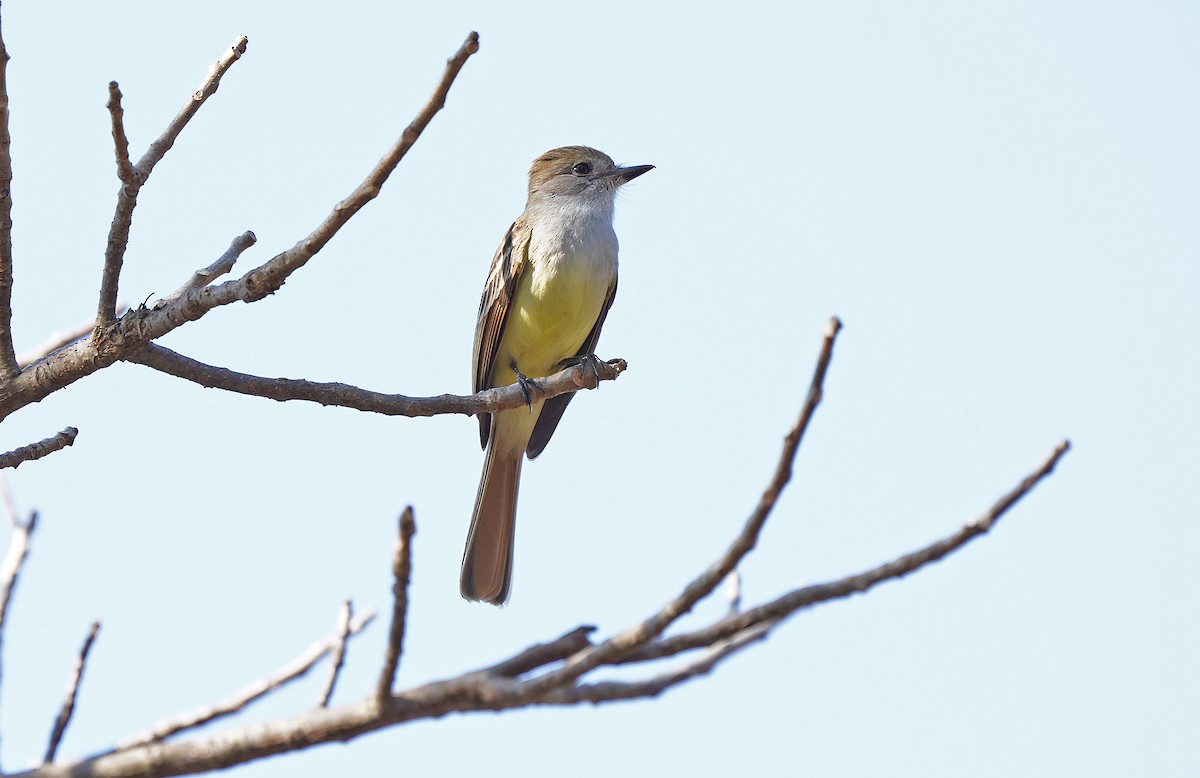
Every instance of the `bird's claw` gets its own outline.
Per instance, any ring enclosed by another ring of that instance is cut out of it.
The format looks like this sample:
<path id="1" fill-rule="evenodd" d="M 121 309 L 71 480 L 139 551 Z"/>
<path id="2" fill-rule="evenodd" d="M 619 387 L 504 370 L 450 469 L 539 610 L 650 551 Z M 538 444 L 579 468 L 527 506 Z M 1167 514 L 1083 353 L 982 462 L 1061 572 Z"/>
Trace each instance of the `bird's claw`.
<path id="1" fill-rule="evenodd" d="M 530 414 L 532 412 L 532 388 L 541 391 L 541 387 L 533 380 L 521 373 L 514 362 L 511 366 L 516 376 L 518 384 L 521 390 Z"/>
<path id="2" fill-rule="evenodd" d="M 600 371 L 599 367 L 602 361 L 595 353 L 589 353 L 566 358 L 558 362 L 557 366 L 561 368 L 572 367 L 578 367 L 583 371 L 590 372 L 594 378 L 597 386 L 601 379 Z"/>

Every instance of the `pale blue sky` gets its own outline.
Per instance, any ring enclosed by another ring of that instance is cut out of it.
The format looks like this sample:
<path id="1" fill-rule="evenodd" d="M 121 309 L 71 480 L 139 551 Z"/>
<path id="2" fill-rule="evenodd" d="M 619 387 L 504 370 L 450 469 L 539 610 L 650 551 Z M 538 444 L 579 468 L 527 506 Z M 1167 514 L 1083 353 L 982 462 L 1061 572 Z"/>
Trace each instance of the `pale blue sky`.
<path id="1" fill-rule="evenodd" d="M 277 667 L 333 628 L 340 600 L 388 609 L 395 518 L 407 502 L 417 509 L 413 602 L 401 686 L 454 675 L 586 622 L 612 633 L 653 611 L 724 548 L 756 501 L 802 399 L 828 316 L 846 321 L 821 408 L 799 457 L 796 477 L 744 569 L 747 602 L 866 568 L 952 532 L 1031 471 L 1063 436 L 1075 444 L 1057 473 L 982 541 L 903 581 L 801 615 L 712 675 L 648 703 L 446 717 L 239 769 L 244 776 L 489 775 L 1167 776 L 1197 773 L 1199 462 L 1200 209 L 1200 11 L 1187 2 L 517 4 L 5 2 L 14 159 L 15 328 L 18 351 L 92 315 L 116 186 L 105 102 L 110 78 L 121 82 L 133 151 L 139 156 L 238 34 L 251 48 L 154 174 L 140 198 L 120 294 L 129 303 L 168 293 L 248 228 L 260 237 L 245 267 L 293 244 L 350 191 L 426 100 L 447 58 L 473 28 L 482 38 L 440 114 L 378 198 L 274 298 L 219 310 L 163 341 L 188 355 L 238 369 L 417 394 L 466 391 L 477 300 L 493 249 L 523 205 L 527 164 L 546 148 L 580 142 L 656 170 L 627 187 L 618 206 L 622 285 L 598 351 L 631 362 L 622 379 L 576 399 L 546 455 L 524 469 L 513 603 L 501 611 L 460 601 L 457 569 L 482 459 L 471 418 L 399 419 L 224 394 L 120 364 L 4 421 L 3 450 L 77 425 L 75 447 L 9 474 L 18 503 L 43 515 L 4 640 L 3 761 L 8 770 L 39 759 L 74 655 L 92 619 L 104 621 L 63 757 L 96 752 L 165 716 L 216 700 Z M 338 701 L 357 699 L 371 687 L 386 631 L 378 625 L 352 645 Z M 298 712 L 317 696 L 316 677 L 236 722 Z"/>

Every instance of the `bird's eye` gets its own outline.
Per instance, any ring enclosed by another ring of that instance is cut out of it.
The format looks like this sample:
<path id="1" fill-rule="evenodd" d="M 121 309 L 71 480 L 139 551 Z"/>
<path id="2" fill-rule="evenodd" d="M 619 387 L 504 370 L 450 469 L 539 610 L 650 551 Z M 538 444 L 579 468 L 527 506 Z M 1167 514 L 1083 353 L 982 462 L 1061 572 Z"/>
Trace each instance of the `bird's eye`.
<path id="1" fill-rule="evenodd" d="M 582 175 L 586 175 L 592 171 L 592 167 L 590 163 L 586 162 L 581 162 L 574 165 L 572 169 L 575 174 Z"/>

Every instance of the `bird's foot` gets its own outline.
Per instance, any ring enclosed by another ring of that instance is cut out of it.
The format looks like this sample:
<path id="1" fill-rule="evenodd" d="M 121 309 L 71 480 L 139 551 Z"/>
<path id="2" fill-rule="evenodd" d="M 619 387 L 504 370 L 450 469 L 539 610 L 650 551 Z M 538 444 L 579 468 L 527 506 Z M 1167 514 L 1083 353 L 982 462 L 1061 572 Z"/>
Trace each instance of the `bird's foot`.
<path id="1" fill-rule="evenodd" d="M 587 388 L 594 388 L 598 386 L 601 380 L 601 366 L 608 368 L 616 367 L 615 363 L 621 360 L 613 360 L 607 361 L 600 359 L 595 353 L 588 353 L 567 358 L 557 362 L 559 368 L 578 367 L 583 375 L 590 375 L 592 380 L 586 382 Z"/>
<path id="2" fill-rule="evenodd" d="M 542 391 L 541 387 L 532 379 L 526 376 L 517 369 L 515 362 L 511 366 L 514 372 L 530 413 L 532 413 L 532 390 Z"/>

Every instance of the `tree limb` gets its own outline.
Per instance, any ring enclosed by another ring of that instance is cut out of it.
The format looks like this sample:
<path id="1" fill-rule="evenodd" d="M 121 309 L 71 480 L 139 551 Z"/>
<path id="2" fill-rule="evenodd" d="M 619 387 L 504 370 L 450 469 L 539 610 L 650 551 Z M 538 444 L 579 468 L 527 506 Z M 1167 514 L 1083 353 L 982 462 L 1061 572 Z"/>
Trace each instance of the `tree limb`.
<path id="1" fill-rule="evenodd" d="M 215 770 L 327 742 L 345 741 L 365 733 L 413 720 L 439 717 L 451 712 L 511 710 L 536 705 L 568 705 L 650 697 L 707 672 L 743 648 L 766 637 L 775 626 L 809 605 L 845 596 L 918 569 L 948 555 L 987 530 L 1050 473 L 1069 447 L 1064 441 L 1045 462 L 981 516 L 950 537 L 871 570 L 830 583 L 798 589 L 761 606 L 730 615 L 701 630 L 666 638 L 657 638 L 672 620 L 712 591 L 753 547 L 761 528 L 790 477 L 795 455 L 820 398 L 839 324 L 831 320 L 800 416 L 788 436 L 775 472 L 746 525 L 718 560 L 650 619 L 596 646 L 589 639 L 591 627 L 579 627 L 552 641 L 534 645 L 501 662 L 451 678 L 380 697 L 379 687 L 392 683 L 392 653 L 398 663 L 402 644 L 395 636 L 404 623 L 402 593 L 407 576 L 404 522 L 393 566 L 396 599 L 388 661 L 375 691 L 356 703 L 339 707 L 319 707 L 302 715 L 238 728 L 224 733 L 180 742 L 159 742 L 178 728 L 122 744 L 115 750 L 73 764 L 51 765 L 21 774 L 41 778 L 85 778 L 89 776 L 157 777 Z M 701 655 L 673 669 L 634 681 L 579 681 L 595 669 L 664 658 L 693 649 L 705 649 Z M 242 706 L 230 705 L 226 713 Z"/>
<path id="2" fill-rule="evenodd" d="M 349 197 L 340 202 L 321 224 L 297 244 L 239 278 L 220 285 L 189 289 L 178 298 L 151 308 L 138 308 L 113 322 L 116 288 L 133 205 L 122 187 L 110 237 L 96 327 L 91 338 L 65 346 L 41 358 L 6 383 L 0 383 L 0 419 L 130 355 L 148 341 L 154 340 L 222 305 L 238 301 L 253 302 L 277 290 L 291 273 L 300 268 L 335 235 L 348 219 L 370 201 L 445 102 L 450 87 L 467 59 L 479 49 L 478 35 L 472 32 L 448 63 L 432 97 L 394 145 Z M 211 90 L 202 89 L 135 167 L 146 175 Z M 214 71 L 206 83 L 215 88 Z"/>
<path id="3" fill-rule="evenodd" d="M 386 415 L 421 417 L 446 414 L 465 414 L 492 413 L 525 405 L 527 400 L 519 384 L 485 390 L 472 395 L 441 395 L 429 397 L 414 397 L 376 392 L 337 382 L 314 382 L 302 379 L 268 378 L 238 372 L 196 361 L 155 343 L 148 343 L 129 354 L 125 359 L 204 386 L 279 401 L 306 401 Z M 623 359 L 599 364 L 597 372 L 577 366 L 568 367 L 546 378 L 540 378 L 528 388 L 534 401 L 545 399 L 583 388 L 595 388 L 599 381 L 615 380 L 628 366 Z"/>

